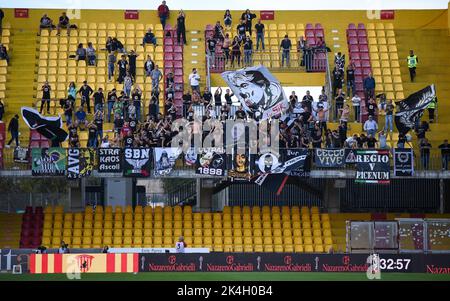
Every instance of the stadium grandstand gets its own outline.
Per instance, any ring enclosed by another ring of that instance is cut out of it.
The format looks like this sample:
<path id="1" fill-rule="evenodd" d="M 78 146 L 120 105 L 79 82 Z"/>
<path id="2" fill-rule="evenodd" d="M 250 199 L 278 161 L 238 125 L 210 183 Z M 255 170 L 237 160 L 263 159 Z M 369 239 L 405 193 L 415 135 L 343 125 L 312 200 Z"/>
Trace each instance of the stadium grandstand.
<path id="1" fill-rule="evenodd" d="M 210 272 L 355 272 L 361 275 L 389 272 L 417 274 L 420 280 L 440 267 L 450 266 L 450 144 L 450 103 L 450 15 L 447 1 L 400 1 L 395 5 L 385 2 L 379 11 L 328 0 L 320 7 L 286 1 L 278 9 L 248 0 L 204 6 L 197 0 L 183 7 L 179 1 L 132 1 L 128 4 L 89 4 L 67 9 L 44 2 L 30 7 L 29 1 L 9 1 L 0 11 L 0 257 L 10 256 L 8 261 L 0 261 L 0 270 L 18 274 L 70 274 L 69 258 L 77 261 L 76 271 L 81 273 Z M 388 269 L 389 259 L 403 265 Z M 263 125 L 271 126 L 263 136 Z"/>

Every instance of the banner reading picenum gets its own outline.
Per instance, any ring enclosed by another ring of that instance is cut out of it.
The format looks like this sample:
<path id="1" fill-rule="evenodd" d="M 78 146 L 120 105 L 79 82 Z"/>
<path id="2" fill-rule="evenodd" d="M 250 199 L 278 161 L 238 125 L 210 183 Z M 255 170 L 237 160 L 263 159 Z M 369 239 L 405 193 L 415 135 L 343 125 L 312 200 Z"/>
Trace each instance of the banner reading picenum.
<path id="1" fill-rule="evenodd" d="M 113 253 L 106 254 L 100 253 L 91 254 L 30 254 L 30 273 L 37 274 L 66 273 L 69 278 L 76 279 L 74 275 L 81 273 L 125 273 L 138 272 L 138 262 L 139 254 Z"/>
<path id="2" fill-rule="evenodd" d="M 414 163 L 413 165 L 414 160 L 414 156 L 413 149 L 409 149 L 395 148 L 394 151 L 394 175 L 397 176 L 413 176 L 414 172 Z"/>
<path id="3" fill-rule="evenodd" d="M 98 151 L 98 172 L 101 173 L 121 173 L 122 171 L 121 154 L 121 149 L 119 148 L 99 148 Z"/>
<path id="4" fill-rule="evenodd" d="M 72 179 L 76 179 L 84 177 L 90 176 L 94 169 L 95 163 L 95 149 L 87 149 L 69 148 L 67 156 L 67 178 Z"/>
<path id="5" fill-rule="evenodd" d="M 355 183 L 365 183 L 386 184 L 390 184 L 390 169 L 389 150 L 356 150 L 356 176 Z"/>
<path id="6" fill-rule="evenodd" d="M 151 148 L 126 148 L 124 151 L 124 159 L 123 172 L 124 176 L 131 177 L 150 177 L 151 159 Z"/>

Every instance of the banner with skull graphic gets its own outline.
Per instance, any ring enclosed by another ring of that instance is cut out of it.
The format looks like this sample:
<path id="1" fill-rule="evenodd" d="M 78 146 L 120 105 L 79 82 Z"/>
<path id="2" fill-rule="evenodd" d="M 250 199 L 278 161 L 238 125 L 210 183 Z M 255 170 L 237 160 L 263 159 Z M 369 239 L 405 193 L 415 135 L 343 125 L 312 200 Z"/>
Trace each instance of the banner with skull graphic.
<path id="1" fill-rule="evenodd" d="M 196 168 L 196 174 L 208 175 L 211 176 L 224 176 L 226 167 L 226 156 L 224 153 L 223 149 L 215 148 L 205 148 L 201 153 L 197 155 Z"/>

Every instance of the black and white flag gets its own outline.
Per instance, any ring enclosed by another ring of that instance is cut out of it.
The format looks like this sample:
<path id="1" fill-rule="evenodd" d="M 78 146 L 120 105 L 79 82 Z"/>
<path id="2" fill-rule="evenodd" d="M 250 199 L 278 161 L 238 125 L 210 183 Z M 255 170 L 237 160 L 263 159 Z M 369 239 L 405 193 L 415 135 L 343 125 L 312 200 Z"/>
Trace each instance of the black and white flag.
<path id="1" fill-rule="evenodd" d="M 414 128 L 415 124 L 419 121 L 428 105 L 435 99 L 436 95 L 434 84 L 412 94 L 405 99 L 396 103 L 398 109 L 395 115 L 395 122 L 400 134 L 406 134 L 410 130 Z"/>
<path id="2" fill-rule="evenodd" d="M 29 163 L 30 154 L 30 150 L 29 148 L 21 147 L 19 146 L 14 149 L 14 162 L 19 163 Z"/>
<path id="3" fill-rule="evenodd" d="M 213 176 L 224 176 L 226 168 L 226 156 L 224 152 L 223 148 L 216 148 L 210 147 L 212 148 L 204 148 L 201 153 L 197 155 L 196 168 L 196 174 L 208 175 Z"/>
<path id="4" fill-rule="evenodd" d="M 234 71 L 228 71 L 221 74 L 223 78 L 233 92 L 239 100 L 244 110 L 252 117 L 257 117 L 262 120 L 275 116 L 281 115 L 288 107 L 288 100 L 280 83 L 269 71 L 265 66 L 258 66 L 246 68 Z"/>
<path id="5" fill-rule="evenodd" d="M 169 175 L 172 171 L 175 165 L 176 160 L 178 159 L 182 152 L 181 148 L 168 147 L 170 148 L 154 148 L 154 163 L 155 171 L 154 169 L 155 176 L 165 176 Z"/>
<path id="6" fill-rule="evenodd" d="M 126 148 L 124 151 L 123 172 L 124 176 L 133 177 L 150 177 L 151 159 L 151 148 Z"/>
<path id="7" fill-rule="evenodd" d="M 394 151 L 394 175 L 397 176 L 413 176 L 414 172 L 414 156 L 413 149 L 409 149 L 395 148 Z"/>

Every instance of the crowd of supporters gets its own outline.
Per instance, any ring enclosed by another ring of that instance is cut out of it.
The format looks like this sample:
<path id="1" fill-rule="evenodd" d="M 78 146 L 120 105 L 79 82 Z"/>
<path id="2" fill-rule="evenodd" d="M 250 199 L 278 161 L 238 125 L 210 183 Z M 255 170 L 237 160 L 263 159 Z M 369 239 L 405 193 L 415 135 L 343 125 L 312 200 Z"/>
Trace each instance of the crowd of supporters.
<path id="1" fill-rule="evenodd" d="M 252 119 L 240 105 L 233 101 L 234 94 L 227 88 L 224 94 L 221 88 L 216 89 L 213 94 L 209 87 L 200 88 L 200 76 L 195 68 L 189 76 L 190 89 L 185 89 L 182 108 L 177 108 L 173 102 L 175 91 L 173 73 L 163 74 L 149 55 L 144 63 L 144 76 L 151 78 L 151 98 L 148 106 L 144 106 L 142 89 L 136 82 L 136 58 L 140 55 L 132 49 L 128 49 L 115 37 L 108 37 L 105 48 L 98 50 L 107 52 L 108 80 L 123 85 L 123 89 L 106 91 L 101 88 L 94 90 L 86 80 L 80 88 L 72 81 L 67 88 L 67 98 L 58 100 L 69 132 L 69 147 L 143 147 L 170 146 L 172 138 L 179 132 L 172 130 L 173 121 L 183 116 L 191 123 L 197 115 L 204 121 L 214 118 L 223 122 L 229 119 Z M 356 94 L 354 64 L 350 61 L 345 71 L 345 56 L 339 52 L 335 56 L 330 100 L 324 89 L 317 100 L 308 91 L 300 100 L 294 91 L 289 97 L 289 107 L 285 115 L 276 117 L 280 119 L 280 146 L 292 148 L 374 148 L 405 147 L 411 140 L 410 135 L 399 135 L 396 145 L 388 144 L 388 134 L 393 132 L 393 119 L 395 103 L 384 94 L 375 95 L 375 80 L 370 73 L 363 81 L 364 95 Z M 207 51 L 213 66 L 216 48 L 219 44 L 230 66 L 252 65 L 252 54 L 254 50 L 265 50 L 264 37 L 265 26 L 259 19 L 253 27 L 256 15 L 247 9 L 239 19 L 234 38 L 225 33 L 224 28 L 218 20 L 213 35 L 206 41 Z M 66 29 L 68 34 L 77 25 L 72 24 L 66 14 L 62 13 L 56 26 L 46 14 L 41 18 L 39 30 L 56 29 L 59 35 L 61 29 Z M 97 51 L 89 41 L 86 48 L 80 43 L 72 59 L 85 60 L 88 66 L 96 66 Z M 424 121 L 415 127 L 424 164 L 428 162 L 430 145 L 425 136 L 430 126 Z M 292 42 L 286 35 L 280 43 L 282 66 L 289 66 Z M 41 114 L 46 108 L 49 115 L 52 87 L 47 81 L 42 87 Z M 179 11 L 176 27 L 178 42 L 186 44 L 184 11 Z M 299 64 L 304 66 L 312 50 L 307 41 L 301 36 L 296 46 L 303 54 Z M 164 28 L 169 17 L 169 9 L 164 0 L 158 8 L 158 15 Z M 143 37 L 141 45 L 150 44 L 157 46 L 157 38 L 149 28 Z M 223 21 L 226 29 L 231 30 L 233 22 L 231 12 L 226 10 Z M 80 145 L 80 131 L 86 131 L 88 137 L 86 145 Z M 8 59 L 6 48 L 0 44 L 0 59 Z M 326 48 L 325 42 L 320 38 L 314 47 L 322 49 Z M 385 127 L 380 129 L 377 120 L 385 115 Z M 338 122 L 338 128 L 330 128 L 329 123 L 332 119 Z M 434 107 L 429 106 L 430 120 L 434 120 Z M 9 129 L 14 131 L 13 140 L 17 137 L 16 125 L 12 125 Z M 4 106 L 0 101 L 0 121 L 4 113 Z M 160 83 L 165 78 L 164 92 L 159 90 Z M 161 112 L 159 102 L 161 92 L 164 106 Z M 103 125 L 107 122 L 114 125 L 105 130 Z M 256 46 L 252 40 L 252 34 L 256 32 Z M 361 116 L 366 113 L 368 117 L 363 124 Z M 361 134 L 348 135 L 350 130 Z M 364 103 L 365 113 L 360 109 Z M 355 128 L 351 129 L 353 120 Z"/>

